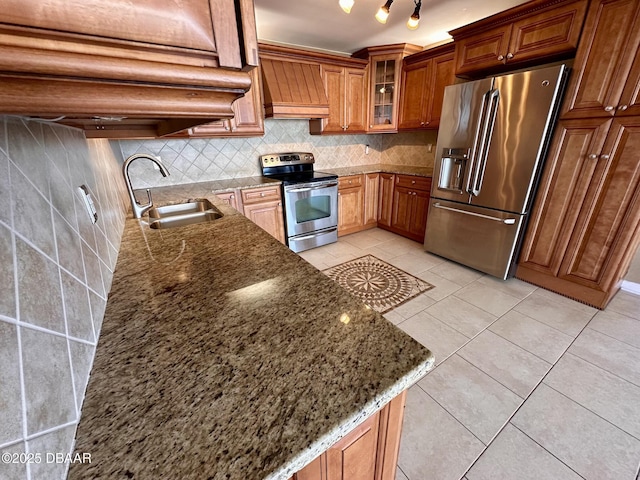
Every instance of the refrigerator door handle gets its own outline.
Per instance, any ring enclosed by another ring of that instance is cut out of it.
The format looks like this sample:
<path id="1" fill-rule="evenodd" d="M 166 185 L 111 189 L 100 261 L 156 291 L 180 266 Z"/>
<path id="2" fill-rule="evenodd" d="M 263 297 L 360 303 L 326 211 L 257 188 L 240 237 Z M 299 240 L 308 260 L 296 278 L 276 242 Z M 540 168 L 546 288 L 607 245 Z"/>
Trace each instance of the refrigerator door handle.
<path id="1" fill-rule="evenodd" d="M 476 132 L 475 132 L 473 144 L 470 150 L 469 161 L 470 164 L 465 189 L 466 193 L 472 193 L 472 181 L 473 173 L 478 157 L 478 151 L 480 143 L 482 139 L 483 128 L 486 117 L 486 110 L 491 90 L 485 93 L 482 98 L 478 119 Z"/>
<path id="2" fill-rule="evenodd" d="M 516 220 L 512 218 L 503 219 L 501 218 L 486 215 L 468 211 L 454 208 L 445 206 L 437 202 L 433 204 L 435 208 L 437 208 L 464 214 L 482 218 L 485 219 L 499 222 L 507 225 L 511 225 L 515 224 Z"/>
<path id="3" fill-rule="evenodd" d="M 473 196 L 478 196 L 480 193 L 484 176 L 490 143 L 495 123 L 500 96 L 498 89 L 493 89 L 489 94 L 489 106 L 484 124 L 479 151 L 474 167 L 472 184 L 473 186 L 470 192 Z"/>

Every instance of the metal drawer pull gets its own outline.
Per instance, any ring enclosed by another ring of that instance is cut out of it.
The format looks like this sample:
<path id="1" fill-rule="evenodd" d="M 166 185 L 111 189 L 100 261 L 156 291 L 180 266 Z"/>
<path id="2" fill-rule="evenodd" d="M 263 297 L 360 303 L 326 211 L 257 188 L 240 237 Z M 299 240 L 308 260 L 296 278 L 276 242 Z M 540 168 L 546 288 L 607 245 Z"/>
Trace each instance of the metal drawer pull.
<path id="1" fill-rule="evenodd" d="M 477 213 L 444 206 L 439 203 L 435 203 L 434 207 L 446 210 L 464 214 L 478 217 L 490 220 L 499 222 L 507 225 L 511 225 L 515 224 L 516 220 L 512 218 L 504 219 L 499 218 Z"/>

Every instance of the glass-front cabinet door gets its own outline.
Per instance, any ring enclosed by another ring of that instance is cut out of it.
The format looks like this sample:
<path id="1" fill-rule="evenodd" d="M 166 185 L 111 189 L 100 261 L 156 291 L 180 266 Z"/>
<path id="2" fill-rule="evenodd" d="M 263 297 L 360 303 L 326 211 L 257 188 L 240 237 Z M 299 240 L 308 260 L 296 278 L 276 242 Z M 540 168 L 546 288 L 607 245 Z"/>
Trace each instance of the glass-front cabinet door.
<path id="1" fill-rule="evenodd" d="M 371 73 L 369 123 L 369 127 L 368 131 L 377 133 L 384 132 L 397 132 L 398 120 L 399 80 L 400 79 L 402 55 L 394 54 L 389 55 L 372 56 L 370 62 Z"/>
<path id="2" fill-rule="evenodd" d="M 422 47 L 416 45 L 403 43 L 398 44 L 369 47 L 353 53 L 352 57 L 368 60 L 369 91 L 367 133 L 394 133 L 398 131 L 401 72 L 402 68 L 403 58 L 422 51 Z"/>

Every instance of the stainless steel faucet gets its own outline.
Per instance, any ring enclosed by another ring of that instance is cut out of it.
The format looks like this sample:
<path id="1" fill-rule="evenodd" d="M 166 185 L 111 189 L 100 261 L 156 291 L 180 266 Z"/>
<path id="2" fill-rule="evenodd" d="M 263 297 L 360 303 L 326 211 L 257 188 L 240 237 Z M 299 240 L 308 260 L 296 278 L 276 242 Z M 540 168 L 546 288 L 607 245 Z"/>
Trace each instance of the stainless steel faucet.
<path id="1" fill-rule="evenodd" d="M 128 170 L 131 163 L 135 160 L 141 158 L 145 158 L 157 164 L 163 177 L 167 177 L 170 174 L 160 159 L 151 155 L 145 154 L 134 154 L 126 159 L 123 165 L 123 174 L 132 206 L 134 218 L 139 218 L 154 206 L 153 205 L 150 190 L 146 189 L 148 200 L 148 204 L 144 205 L 140 205 L 137 201 L 134 195 Z"/>

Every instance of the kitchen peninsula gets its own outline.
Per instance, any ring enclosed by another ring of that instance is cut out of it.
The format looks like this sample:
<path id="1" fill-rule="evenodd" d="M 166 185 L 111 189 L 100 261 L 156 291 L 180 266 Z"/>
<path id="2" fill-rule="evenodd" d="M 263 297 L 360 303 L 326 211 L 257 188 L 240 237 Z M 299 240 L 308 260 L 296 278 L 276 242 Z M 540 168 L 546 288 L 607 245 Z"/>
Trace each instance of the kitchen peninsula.
<path id="1" fill-rule="evenodd" d="M 433 355 L 427 350 L 236 211 L 217 200 L 209 183 L 152 190 L 154 201 L 158 205 L 206 197 L 225 214 L 220 220 L 166 230 L 152 230 L 142 221 L 127 219 L 95 360 L 84 403 L 75 449 L 92 454 L 92 463 L 71 465 L 69 480 L 94 478 L 288 479 L 406 390 L 433 366 Z M 393 474 L 397 457 L 391 455 Z"/>

